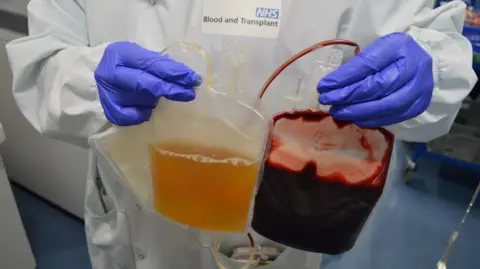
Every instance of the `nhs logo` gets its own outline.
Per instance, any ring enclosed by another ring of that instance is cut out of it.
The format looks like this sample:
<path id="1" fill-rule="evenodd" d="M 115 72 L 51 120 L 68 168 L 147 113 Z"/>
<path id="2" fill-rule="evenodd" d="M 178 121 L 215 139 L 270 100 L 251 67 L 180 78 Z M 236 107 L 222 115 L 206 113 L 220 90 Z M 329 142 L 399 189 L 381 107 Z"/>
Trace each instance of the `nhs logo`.
<path id="1" fill-rule="evenodd" d="M 263 8 L 256 8 L 256 17 L 259 18 L 278 19 L 280 14 L 280 10 L 279 9 Z"/>

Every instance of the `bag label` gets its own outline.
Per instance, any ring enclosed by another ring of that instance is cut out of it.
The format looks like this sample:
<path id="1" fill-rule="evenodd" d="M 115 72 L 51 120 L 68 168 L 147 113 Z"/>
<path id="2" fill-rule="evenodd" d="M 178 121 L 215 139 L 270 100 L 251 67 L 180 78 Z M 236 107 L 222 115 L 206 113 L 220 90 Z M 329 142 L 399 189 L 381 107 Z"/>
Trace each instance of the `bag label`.
<path id="1" fill-rule="evenodd" d="M 278 37 L 280 28 L 281 8 L 281 0 L 205 0 L 203 5 L 202 28 L 202 32 L 206 34 L 230 35 L 265 38 L 274 39 Z"/>

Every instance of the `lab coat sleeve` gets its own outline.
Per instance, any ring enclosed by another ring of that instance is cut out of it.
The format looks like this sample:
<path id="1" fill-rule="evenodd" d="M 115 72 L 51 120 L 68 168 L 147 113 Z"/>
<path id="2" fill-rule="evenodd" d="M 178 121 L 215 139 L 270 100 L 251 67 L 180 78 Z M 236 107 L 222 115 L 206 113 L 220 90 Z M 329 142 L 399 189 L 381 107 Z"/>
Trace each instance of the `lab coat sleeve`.
<path id="1" fill-rule="evenodd" d="M 448 133 L 457 115 L 463 100 L 467 97 L 477 80 L 475 73 L 472 68 L 472 47 L 470 43 L 462 34 L 466 5 L 460 1 L 454 1 L 435 9 L 427 8 L 427 3 L 417 14 L 407 32 L 431 55 L 433 62 L 434 88 L 431 103 L 427 110 L 419 116 L 387 128 L 395 133 L 397 139 L 406 141 L 419 142 L 427 142 Z M 410 0 L 418 3 L 421 0 Z M 426 0 L 425 3 L 432 1 Z"/>
<path id="2" fill-rule="evenodd" d="M 10 64 L 13 74 L 13 94 L 18 106 L 23 114 L 36 130 L 50 137 L 85 147 L 89 147 L 87 141 L 89 136 L 102 130 L 108 125 L 98 98 L 96 85 L 93 73 L 100 59 L 107 44 L 90 47 L 86 27 L 85 14 L 80 1 L 68 0 L 57 1 L 31 0 L 28 6 L 29 36 L 12 41 L 6 47 Z"/>

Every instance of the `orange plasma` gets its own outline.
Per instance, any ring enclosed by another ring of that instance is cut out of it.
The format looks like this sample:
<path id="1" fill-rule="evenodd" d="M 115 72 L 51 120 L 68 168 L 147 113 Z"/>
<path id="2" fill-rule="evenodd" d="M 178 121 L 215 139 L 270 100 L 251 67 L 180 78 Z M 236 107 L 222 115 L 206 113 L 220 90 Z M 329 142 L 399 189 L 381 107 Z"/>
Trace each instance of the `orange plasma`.
<path id="1" fill-rule="evenodd" d="M 207 147 L 196 143 L 181 141 L 173 141 L 173 142 L 151 145 L 150 150 L 155 209 L 164 216 L 180 223 L 204 230 L 227 232 L 240 232 L 246 230 L 250 204 L 253 197 L 259 171 L 260 163 L 229 149 Z"/>

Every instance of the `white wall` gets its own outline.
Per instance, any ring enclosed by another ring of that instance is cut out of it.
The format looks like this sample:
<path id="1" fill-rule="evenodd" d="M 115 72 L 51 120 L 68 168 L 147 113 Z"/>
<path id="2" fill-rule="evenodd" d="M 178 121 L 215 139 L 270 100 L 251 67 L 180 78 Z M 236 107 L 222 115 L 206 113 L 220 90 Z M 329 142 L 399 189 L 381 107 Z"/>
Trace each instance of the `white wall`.
<path id="1" fill-rule="evenodd" d="M 11 93 L 11 72 L 8 65 L 5 48 L 5 44 L 10 40 L 21 37 L 17 34 L 0 29 L 0 121 L 4 126 L 6 133 L 6 141 L 1 145 L 0 150 L 6 166 L 9 177 L 20 184 L 57 205 L 78 216 L 83 217 L 83 207 L 87 161 L 87 151 L 68 144 L 43 137 L 34 130 L 19 111 Z M 25 0 L 8 0 L 13 8 L 15 2 L 28 2 Z"/>

